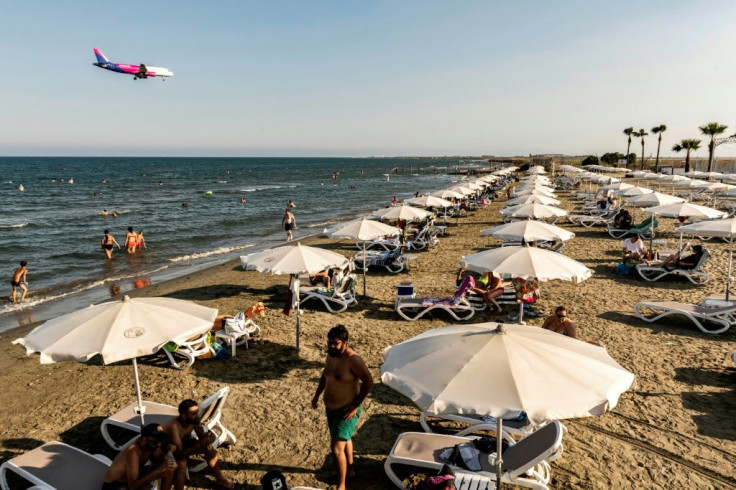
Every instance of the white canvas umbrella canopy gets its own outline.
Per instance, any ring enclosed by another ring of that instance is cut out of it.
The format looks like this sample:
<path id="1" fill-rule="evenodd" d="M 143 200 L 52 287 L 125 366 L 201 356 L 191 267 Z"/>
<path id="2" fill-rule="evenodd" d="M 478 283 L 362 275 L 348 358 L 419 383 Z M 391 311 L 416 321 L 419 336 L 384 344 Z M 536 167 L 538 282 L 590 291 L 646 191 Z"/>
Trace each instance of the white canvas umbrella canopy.
<path id="1" fill-rule="evenodd" d="M 299 296 L 298 286 L 299 282 L 298 275 L 303 273 L 314 274 L 329 268 L 345 268 L 350 261 L 343 255 L 316 247 L 303 246 L 297 242 L 297 246 L 289 246 L 279 247 L 252 254 L 241 256 L 241 264 L 244 270 L 251 270 L 278 275 L 288 274 L 294 276 L 293 280 L 296 281 L 295 299 L 297 303 L 296 347 L 299 351 L 300 343 L 300 318 L 301 310 L 298 306 Z"/>
<path id="2" fill-rule="evenodd" d="M 377 218 L 395 221 L 395 220 L 410 221 L 419 221 L 427 218 L 431 213 L 422 209 L 406 205 L 402 205 L 400 206 L 391 207 L 375 211 L 372 215 Z"/>
<path id="3" fill-rule="evenodd" d="M 523 240 L 529 242 L 539 240 L 546 240 L 555 241 L 557 240 L 566 241 L 574 237 L 575 234 L 562 228 L 539 221 L 531 220 L 521 220 L 508 223 L 481 231 L 481 235 L 502 239 L 511 240 Z"/>
<path id="4" fill-rule="evenodd" d="M 462 194 L 463 196 L 470 195 L 474 194 L 476 192 L 474 190 L 469 188 L 462 185 L 451 187 L 450 190 Z"/>
<path id="5" fill-rule="evenodd" d="M 26 347 L 27 353 L 39 352 L 41 364 L 63 361 L 85 362 L 100 353 L 105 364 L 132 359 L 134 368 L 138 406 L 142 424 L 144 423 L 136 357 L 155 354 L 163 345 L 170 341 L 181 343 L 211 329 L 217 315 L 217 309 L 205 307 L 192 302 L 170 298 L 157 297 L 132 299 L 126 296 L 121 300 L 93 305 L 46 322 L 33 330 L 25 337 L 14 342 Z"/>
<path id="6" fill-rule="evenodd" d="M 543 196 L 547 197 L 556 198 L 555 192 L 539 188 L 534 188 L 532 189 L 515 189 L 512 195 L 514 196 L 531 195 Z"/>
<path id="7" fill-rule="evenodd" d="M 445 199 L 461 199 L 465 196 L 461 193 L 457 192 L 447 189 L 447 190 L 438 191 L 434 193 L 430 194 L 433 196 L 438 197 Z"/>
<path id="8" fill-rule="evenodd" d="M 510 199 L 505 202 L 506 206 L 513 206 L 523 204 L 527 204 L 534 203 L 546 205 L 555 205 L 560 204 L 559 200 L 550 197 L 544 196 L 539 196 L 531 194 L 527 195 L 523 195 Z"/>
<path id="9" fill-rule="evenodd" d="M 637 207 L 645 207 L 662 206 L 672 204 L 683 203 L 685 199 L 667 194 L 657 192 L 649 193 L 631 197 L 625 200 L 630 204 Z"/>
<path id="10" fill-rule="evenodd" d="M 615 194 L 620 196 L 627 197 L 631 197 L 639 195 L 646 194 L 654 192 L 654 190 L 648 188 L 638 187 L 633 187 L 617 191 Z"/>
<path id="11" fill-rule="evenodd" d="M 484 323 L 480 324 L 453 326 L 430 330 L 384 350 L 381 371 L 382 382 L 410 399 L 422 410 L 434 414 L 469 414 L 491 416 L 497 418 L 497 434 L 501 434 L 503 417 L 517 416 L 523 410 L 532 422 L 600 415 L 615 407 L 621 394 L 632 386 L 635 377 L 610 357 L 604 348 L 536 327 Z M 500 486 L 502 461 L 497 461 L 497 486 Z M 501 454 L 501 437 L 499 437 L 497 454 Z"/>
<path id="12" fill-rule="evenodd" d="M 729 300 L 731 277 L 733 258 L 733 245 L 736 234 L 736 218 L 729 218 L 718 220 L 702 221 L 679 227 L 676 231 L 697 236 L 720 237 L 729 239 L 729 255 L 727 276 L 726 285 L 726 300 Z"/>
<path id="13" fill-rule="evenodd" d="M 643 209 L 644 212 L 670 218 L 678 218 L 717 219 L 725 217 L 726 213 L 713 208 L 694 204 L 687 202 L 681 202 L 679 203 L 650 207 Z"/>
<path id="14" fill-rule="evenodd" d="M 690 170 L 692 171 L 685 172 L 684 175 L 692 177 L 700 177 L 704 175 L 706 173 L 705 172 L 694 170 Z"/>
<path id="15" fill-rule="evenodd" d="M 615 190 L 613 191 L 624 190 L 629 189 L 634 187 L 636 187 L 631 184 L 626 183 L 622 182 L 616 182 L 618 183 L 614 183 L 606 185 L 600 188 L 600 190 Z"/>
<path id="16" fill-rule="evenodd" d="M 363 240 L 363 254 L 365 258 L 366 253 L 365 240 L 373 240 L 385 236 L 397 236 L 402 232 L 399 228 L 387 225 L 378 221 L 365 219 L 361 219 L 339 224 L 325 231 L 326 236 L 333 238 L 346 238 L 359 240 Z M 366 273 L 367 267 L 363 267 L 363 295 L 366 296 Z"/>
<path id="17" fill-rule="evenodd" d="M 453 206 L 453 203 L 443 198 L 431 195 L 426 195 L 424 196 L 410 199 L 406 200 L 406 203 L 411 205 L 425 207 L 445 208 Z"/>
<path id="18" fill-rule="evenodd" d="M 576 283 L 581 282 L 592 275 L 592 271 L 582 264 L 562 254 L 534 247 L 523 246 L 511 246 L 492 249 L 465 256 L 461 260 L 461 265 L 470 270 L 480 273 L 492 272 L 494 276 L 506 278 L 518 277 L 523 279 L 536 278 L 540 281 L 559 280 L 566 280 Z"/>
<path id="19" fill-rule="evenodd" d="M 567 211 L 556 207 L 540 204 L 532 203 L 508 207 L 501 210 L 501 213 L 506 216 L 513 218 L 531 218 L 536 219 L 555 218 L 567 215 Z"/>
<path id="20" fill-rule="evenodd" d="M 648 176 L 653 174 L 653 172 L 645 171 L 635 171 L 631 173 L 631 176 L 635 178 L 644 178 Z"/>
<path id="21" fill-rule="evenodd" d="M 537 190 L 553 194 L 555 193 L 555 189 L 551 188 L 551 187 L 540 184 L 534 183 L 521 184 L 521 185 L 517 187 L 516 191 L 527 190 Z"/>
<path id="22" fill-rule="evenodd" d="M 691 188 L 696 189 L 709 183 L 708 181 L 695 179 L 686 180 L 678 181 L 674 183 L 674 187 L 681 188 L 687 188 L 685 189 Z"/>

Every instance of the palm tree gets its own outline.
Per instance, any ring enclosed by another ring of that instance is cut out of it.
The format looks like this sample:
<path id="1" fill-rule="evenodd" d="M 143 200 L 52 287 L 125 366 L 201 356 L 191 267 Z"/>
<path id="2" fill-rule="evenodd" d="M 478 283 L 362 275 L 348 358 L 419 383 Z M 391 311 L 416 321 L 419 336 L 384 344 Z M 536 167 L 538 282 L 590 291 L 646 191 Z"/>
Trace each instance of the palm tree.
<path id="1" fill-rule="evenodd" d="M 632 132 L 632 135 L 636 137 L 641 137 L 642 155 L 640 166 L 640 169 L 643 169 L 644 163 L 644 150 L 645 144 L 644 137 L 648 135 L 650 133 L 647 133 L 643 128 L 636 132 Z"/>
<path id="2" fill-rule="evenodd" d="M 727 129 L 727 125 L 722 125 L 716 122 L 710 122 L 703 126 L 699 127 L 702 134 L 709 136 L 710 140 L 708 148 L 709 152 L 708 172 L 712 172 L 712 166 L 714 154 L 715 146 L 715 136 L 716 136 L 722 133 Z"/>
<path id="3" fill-rule="evenodd" d="M 676 144 L 672 147 L 672 151 L 680 153 L 678 152 L 685 150 L 686 152 L 685 169 L 685 173 L 690 172 L 690 152 L 693 151 L 698 150 L 700 146 L 701 140 L 697 139 L 684 139 L 680 141 L 680 143 Z"/>
<path id="4" fill-rule="evenodd" d="M 661 142 L 662 138 L 662 134 L 667 128 L 666 124 L 661 124 L 651 129 L 653 134 L 658 134 L 658 142 L 656 158 L 655 167 L 655 173 L 658 172 L 658 167 L 660 152 Z"/>
<path id="5" fill-rule="evenodd" d="M 625 156 L 626 162 L 626 166 L 628 169 L 629 159 L 629 154 L 631 142 L 632 141 L 631 136 L 634 131 L 633 127 L 629 127 L 624 129 L 623 132 L 628 138 L 627 148 Z"/>

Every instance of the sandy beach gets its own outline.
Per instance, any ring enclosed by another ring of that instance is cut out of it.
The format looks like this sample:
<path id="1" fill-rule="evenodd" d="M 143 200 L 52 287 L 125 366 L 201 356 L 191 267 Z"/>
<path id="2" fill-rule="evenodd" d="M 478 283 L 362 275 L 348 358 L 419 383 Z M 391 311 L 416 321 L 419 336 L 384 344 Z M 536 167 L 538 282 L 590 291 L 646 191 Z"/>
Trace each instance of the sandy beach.
<path id="1" fill-rule="evenodd" d="M 501 200 L 449 226 L 439 246 L 416 254 L 410 273 L 371 272 L 368 276 L 368 296 L 344 313 L 332 316 L 313 302 L 302 316 L 302 351 L 295 351 L 295 312 L 287 318 L 281 311 L 289 278 L 243 271 L 236 261 L 133 292 L 138 295 L 163 296 L 191 300 L 231 315 L 261 300 L 268 306 L 265 317 L 256 320 L 262 329 L 262 343 L 226 361 L 199 361 L 182 373 L 171 368 L 163 356 L 142 359 L 140 367 L 144 399 L 175 405 L 184 398 L 203 399 L 224 385 L 232 389 L 222 421 L 238 438 L 237 443 L 219 451 L 226 476 L 249 488 L 260 488 L 259 479 L 268 470 L 281 469 L 289 484 L 331 488 L 335 482 L 324 413 L 309 406 L 324 361 L 327 329 L 341 322 L 350 330 L 350 344 L 366 362 L 377 382 L 365 405 L 366 411 L 355 436 L 357 477 L 348 488 L 363 489 L 393 488 L 382 469 L 385 458 L 399 432 L 420 430 L 417 407 L 379 382 L 382 349 L 429 329 L 449 324 L 452 318 L 440 314 L 414 322 L 403 321 L 393 310 L 395 288 L 401 280 L 412 279 L 418 296 L 451 296 L 460 257 L 499 243 L 479 234 L 480 230 L 501 222 Z M 590 229 L 563 224 L 578 235 L 563 248 L 566 255 L 582 262 L 595 271 L 592 278 L 577 285 L 563 282 L 543 283 L 537 309 L 551 313 L 557 305 L 565 305 L 576 324 L 579 337 L 603 344 L 614 359 L 637 375 L 636 387 L 623 395 L 616 409 L 601 417 L 565 421 L 564 455 L 552 464 L 552 488 L 736 488 L 736 366 L 729 357 L 736 348 L 736 329 L 719 335 L 704 335 L 687 321 L 673 320 L 647 324 L 636 318 L 631 307 L 638 300 L 656 298 L 698 303 L 706 295 L 724 292 L 729 248 L 721 241 L 704 242 L 713 255 L 706 267 L 713 279 L 703 287 L 679 279 L 649 283 L 637 277 L 618 277 L 613 270 L 620 257 L 621 241 L 611 238 L 602 227 Z M 60 440 L 91 452 L 115 456 L 99 434 L 100 421 L 135 400 L 131 362 L 105 366 L 99 361 L 45 365 L 10 342 L 31 330 L 27 327 L 0 336 L 0 382 L 4 387 L 0 409 L 0 462 L 50 441 Z M 314 238 L 306 241 L 351 256 L 358 250 L 352 242 Z M 508 307 L 502 316 L 482 311 L 466 323 L 500 320 L 516 310 Z M 194 474 L 189 488 L 215 488 L 211 475 Z M 663 238 L 675 246 L 674 220 L 663 219 Z M 565 207 L 572 207 L 567 193 L 561 193 Z M 543 318 L 528 318 L 528 324 L 540 325 Z"/>

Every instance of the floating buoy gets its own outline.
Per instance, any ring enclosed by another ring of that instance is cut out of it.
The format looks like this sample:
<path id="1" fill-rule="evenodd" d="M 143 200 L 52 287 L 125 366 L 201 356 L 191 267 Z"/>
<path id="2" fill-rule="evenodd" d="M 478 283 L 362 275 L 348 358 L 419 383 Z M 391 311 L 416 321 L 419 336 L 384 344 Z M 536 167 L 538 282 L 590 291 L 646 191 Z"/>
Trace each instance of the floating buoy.
<path id="1" fill-rule="evenodd" d="M 206 191 L 205 190 L 204 195 L 209 196 L 213 195 L 213 191 Z"/>

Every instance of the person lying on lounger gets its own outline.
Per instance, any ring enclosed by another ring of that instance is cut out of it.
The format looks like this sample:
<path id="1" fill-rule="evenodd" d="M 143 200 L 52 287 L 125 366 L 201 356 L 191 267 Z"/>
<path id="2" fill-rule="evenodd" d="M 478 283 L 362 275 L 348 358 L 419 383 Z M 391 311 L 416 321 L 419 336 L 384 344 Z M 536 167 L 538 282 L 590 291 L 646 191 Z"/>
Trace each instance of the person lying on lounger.
<path id="1" fill-rule="evenodd" d="M 702 257 L 704 251 L 701 245 L 695 245 L 692 247 L 693 253 L 681 257 L 677 254 L 673 254 L 663 261 L 652 261 L 647 265 L 665 267 L 663 268 L 684 269 L 689 270 L 695 268 Z"/>
<path id="2" fill-rule="evenodd" d="M 214 432 L 206 432 L 200 423 L 199 407 L 196 401 L 189 399 L 180 402 L 178 409 L 179 415 L 163 425 L 163 429 L 170 439 L 170 444 L 175 448 L 173 454 L 176 460 L 176 470 L 174 480 L 174 489 L 179 490 L 184 489 L 187 473 L 187 458 L 195 454 L 202 454 L 215 477 L 217 484 L 225 488 L 232 489 L 236 486 L 224 477 L 219 467 L 217 453 L 212 444 L 216 438 Z M 193 430 L 197 438 L 189 437 Z"/>
<path id="3" fill-rule="evenodd" d="M 476 286 L 470 290 L 483 297 L 484 301 L 489 307 L 494 309 L 497 314 L 502 312 L 501 306 L 496 302 L 495 298 L 502 295 L 506 286 L 503 280 L 492 275 L 492 272 L 488 272 L 476 279 Z M 456 280 L 456 285 L 459 286 L 463 280 L 465 269 L 461 267 L 458 272 Z"/>
<path id="4" fill-rule="evenodd" d="M 136 490 L 150 487 L 151 483 L 161 479 L 159 489 L 164 490 L 171 489 L 176 467 L 176 462 L 168 447 L 169 438 L 158 423 L 146 424 L 142 429 L 140 437 L 116 456 L 105 475 L 101 490 Z M 151 465 L 145 465 L 150 461 Z"/>

